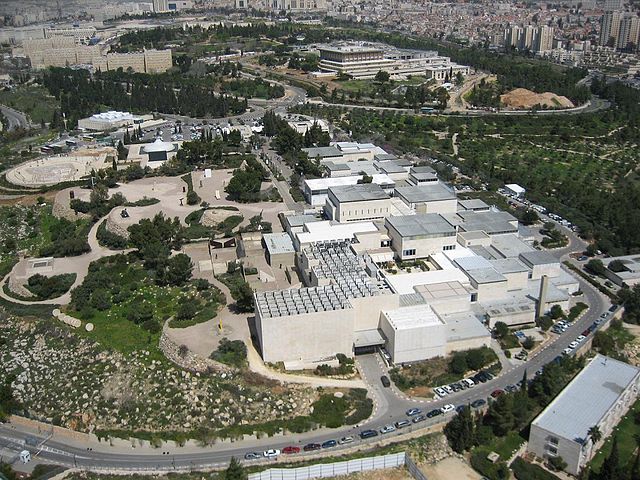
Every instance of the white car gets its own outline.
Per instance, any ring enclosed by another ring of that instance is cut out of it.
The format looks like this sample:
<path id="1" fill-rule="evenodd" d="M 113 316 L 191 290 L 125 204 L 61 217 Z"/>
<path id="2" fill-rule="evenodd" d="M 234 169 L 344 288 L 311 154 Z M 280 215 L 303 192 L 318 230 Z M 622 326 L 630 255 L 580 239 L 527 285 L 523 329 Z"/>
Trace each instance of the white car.
<path id="1" fill-rule="evenodd" d="M 391 433 L 392 432 L 396 430 L 396 428 L 395 426 L 390 424 L 391 425 L 387 425 L 380 429 L 380 433 L 383 434 Z"/>
<path id="2" fill-rule="evenodd" d="M 578 341 L 574 341 L 569 344 L 569 347 L 573 349 L 577 347 L 579 344 L 579 342 Z"/>
<path id="3" fill-rule="evenodd" d="M 437 387 L 439 388 L 435 388 L 434 390 L 438 396 L 443 397 L 447 395 L 447 393 L 443 388 Z"/>
<path id="4" fill-rule="evenodd" d="M 563 354 L 568 355 L 573 351 L 572 348 L 566 348 L 563 350 Z"/>
<path id="5" fill-rule="evenodd" d="M 582 342 L 586 337 L 583 335 L 581 335 L 576 338 L 577 343 L 578 342 Z"/>
<path id="6" fill-rule="evenodd" d="M 462 380 L 462 383 L 466 384 L 468 388 L 474 387 L 475 386 L 475 382 L 471 379 L 467 378 Z"/>
<path id="7" fill-rule="evenodd" d="M 263 456 L 267 458 L 274 458 L 280 455 L 281 453 L 282 452 L 278 449 L 269 449 L 263 452 Z"/>
<path id="8" fill-rule="evenodd" d="M 337 442 L 340 444 L 348 444 L 353 442 L 354 440 L 354 438 L 350 436 L 345 436 L 347 437 L 343 437 Z"/>
<path id="9" fill-rule="evenodd" d="M 451 404 L 446 404 L 448 405 L 444 405 L 441 409 L 442 413 L 445 414 L 450 412 L 455 411 L 455 406 Z"/>
<path id="10" fill-rule="evenodd" d="M 446 385 L 442 387 L 448 394 L 450 394 L 454 393 L 454 391 L 452 387 L 448 385 Z"/>

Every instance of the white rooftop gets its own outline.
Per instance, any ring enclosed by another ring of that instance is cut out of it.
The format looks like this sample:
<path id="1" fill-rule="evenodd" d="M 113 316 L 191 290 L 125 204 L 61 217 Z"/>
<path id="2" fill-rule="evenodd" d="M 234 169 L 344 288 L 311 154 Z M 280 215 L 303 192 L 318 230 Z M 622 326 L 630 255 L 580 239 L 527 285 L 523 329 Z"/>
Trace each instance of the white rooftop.
<path id="1" fill-rule="evenodd" d="M 362 175 L 352 175 L 354 176 L 336 177 L 330 177 L 311 179 L 305 179 L 304 182 L 311 191 L 324 190 L 334 186 L 355 185 L 362 179 Z M 380 185 L 395 185 L 395 181 L 385 174 L 376 174 L 372 176 L 372 183 Z"/>
<path id="2" fill-rule="evenodd" d="M 562 391 L 533 422 L 533 424 L 563 438 L 582 444 L 587 440 L 589 428 L 599 424 L 604 416 L 612 409 L 622 393 L 632 382 L 637 381 L 640 369 L 625 363 L 598 354 L 593 359 Z"/>
<path id="3" fill-rule="evenodd" d="M 443 325 L 443 323 L 428 304 L 420 304 L 383 312 L 394 330 L 404 330 L 421 327 L 437 325 Z"/>
<path id="4" fill-rule="evenodd" d="M 93 120 L 108 121 L 112 122 L 116 121 L 125 120 L 132 120 L 136 117 L 129 112 L 113 111 L 108 111 L 106 112 L 98 113 L 93 115 L 89 118 Z"/>
<path id="5" fill-rule="evenodd" d="M 382 271 L 388 284 L 395 293 L 404 294 L 410 294 L 415 293 L 414 287 L 418 286 L 448 282 L 459 282 L 464 285 L 469 285 L 469 279 L 462 271 L 455 269 L 438 270 L 401 274 L 388 274 Z"/>
<path id="6" fill-rule="evenodd" d="M 517 184 L 506 184 L 505 187 L 514 192 L 518 194 L 523 194 L 526 192 L 525 188 L 524 188 Z"/>
<path id="7" fill-rule="evenodd" d="M 321 242 L 345 240 L 349 240 L 353 239 L 356 233 L 372 232 L 379 231 L 373 222 L 334 223 L 330 221 L 322 221 L 304 224 L 305 232 L 296 233 L 296 237 L 300 245 L 317 242 Z"/>

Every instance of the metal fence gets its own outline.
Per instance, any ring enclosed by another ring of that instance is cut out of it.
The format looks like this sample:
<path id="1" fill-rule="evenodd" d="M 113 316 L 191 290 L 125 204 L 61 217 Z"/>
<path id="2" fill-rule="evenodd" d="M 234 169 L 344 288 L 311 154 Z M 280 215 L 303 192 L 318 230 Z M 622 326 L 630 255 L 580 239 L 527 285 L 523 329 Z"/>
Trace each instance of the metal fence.
<path id="1" fill-rule="evenodd" d="M 285 469 L 271 469 L 256 473 L 249 474 L 248 480 L 307 480 L 319 478 L 326 478 L 373 470 L 393 468 L 400 466 L 404 466 L 407 457 L 405 452 L 398 453 L 381 456 L 363 458 L 346 461 L 323 464 L 319 464 L 302 467 Z M 423 477 L 413 477 L 419 480 L 427 480 Z"/>
<path id="2" fill-rule="evenodd" d="M 428 480 L 426 476 L 420 470 L 410 457 L 410 456 L 407 452 L 405 455 L 405 465 L 408 471 L 412 477 L 416 480 Z"/>

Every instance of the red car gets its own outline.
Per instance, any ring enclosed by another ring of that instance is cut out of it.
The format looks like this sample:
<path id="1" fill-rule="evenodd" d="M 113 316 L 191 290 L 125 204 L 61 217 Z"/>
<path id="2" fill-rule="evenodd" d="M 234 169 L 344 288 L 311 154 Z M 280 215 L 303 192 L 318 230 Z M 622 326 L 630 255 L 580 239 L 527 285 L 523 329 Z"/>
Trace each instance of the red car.
<path id="1" fill-rule="evenodd" d="M 282 453 L 285 454 L 295 454 L 300 452 L 300 448 L 296 446 L 288 446 L 284 448 L 283 447 Z"/>
<path id="2" fill-rule="evenodd" d="M 491 394 L 492 397 L 495 398 L 499 397 L 500 395 L 504 394 L 504 390 L 500 389 L 493 391 Z"/>

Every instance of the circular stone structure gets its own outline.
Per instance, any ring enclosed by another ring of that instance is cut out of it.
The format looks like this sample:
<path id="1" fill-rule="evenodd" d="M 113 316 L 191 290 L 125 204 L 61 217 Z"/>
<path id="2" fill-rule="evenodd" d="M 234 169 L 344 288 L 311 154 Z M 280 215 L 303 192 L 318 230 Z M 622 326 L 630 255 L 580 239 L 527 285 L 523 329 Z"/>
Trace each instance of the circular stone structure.
<path id="1" fill-rule="evenodd" d="M 111 158 L 115 158 L 113 149 L 95 149 L 79 150 L 68 155 L 52 156 L 26 162 L 8 171 L 6 175 L 7 181 L 18 186 L 34 187 L 54 185 L 60 183 L 79 180 L 90 175 L 92 170 L 98 170 L 106 166 L 110 166 Z"/>

